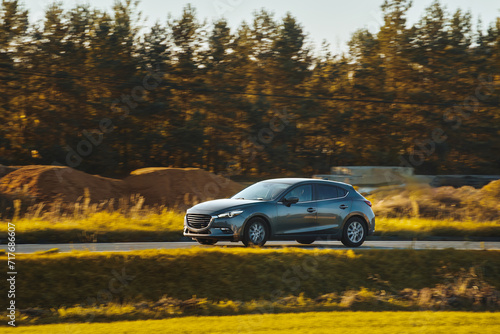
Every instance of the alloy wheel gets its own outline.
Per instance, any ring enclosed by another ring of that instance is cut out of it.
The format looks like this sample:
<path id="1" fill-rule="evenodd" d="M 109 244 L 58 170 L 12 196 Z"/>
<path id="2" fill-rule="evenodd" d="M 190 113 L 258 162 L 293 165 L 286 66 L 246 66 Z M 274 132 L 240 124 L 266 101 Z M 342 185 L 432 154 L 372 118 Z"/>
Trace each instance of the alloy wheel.
<path id="1" fill-rule="evenodd" d="M 361 223 L 357 221 L 353 221 L 348 227 L 347 232 L 348 239 L 353 243 L 357 243 L 363 238 L 364 234 L 364 229 Z"/>
<path id="2" fill-rule="evenodd" d="M 249 231 L 249 237 L 250 241 L 254 244 L 258 244 L 262 242 L 264 240 L 266 231 L 264 226 L 263 224 L 259 222 L 255 222 L 250 226 Z"/>

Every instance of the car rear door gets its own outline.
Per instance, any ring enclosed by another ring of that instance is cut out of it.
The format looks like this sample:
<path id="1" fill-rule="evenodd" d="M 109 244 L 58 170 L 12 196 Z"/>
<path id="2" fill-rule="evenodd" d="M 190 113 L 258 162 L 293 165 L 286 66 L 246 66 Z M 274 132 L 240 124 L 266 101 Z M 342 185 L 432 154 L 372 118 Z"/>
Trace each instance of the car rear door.
<path id="1" fill-rule="evenodd" d="M 342 226 L 342 223 L 351 210 L 351 200 L 347 197 L 348 193 L 346 189 L 334 185 L 322 184 L 319 183 L 314 185 L 315 191 L 318 229 L 319 233 L 332 234 L 336 234 Z"/>

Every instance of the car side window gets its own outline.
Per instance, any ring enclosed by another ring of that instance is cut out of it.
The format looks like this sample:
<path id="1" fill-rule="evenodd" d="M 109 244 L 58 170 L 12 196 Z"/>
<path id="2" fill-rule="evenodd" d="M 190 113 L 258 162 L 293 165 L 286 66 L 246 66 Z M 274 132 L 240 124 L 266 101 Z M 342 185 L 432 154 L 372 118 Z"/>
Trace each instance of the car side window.
<path id="1" fill-rule="evenodd" d="M 317 184 L 316 186 L 317 196 L 317 200 L 331 199 L 343 197 L 345 196 L 346 192 L 345 190 L 339 187 L 328 185 Z"/>
<path id="2" fill-rule="evenodd" d="M 285 198 L 297 197 L 299 198 L 299 202 L 304 202 L 313 200 L 312 199 L 312 186 L 310 185 L 303 185 L 295 188 L 286 194 Z"/>
<path id="3" fill-rule="evenodd" d="M 347 191 L 345 189 L 338 187 L 337 186 L 338 191 L 338 195 L 339 197 L 343 197 L 347 195 Z"/>

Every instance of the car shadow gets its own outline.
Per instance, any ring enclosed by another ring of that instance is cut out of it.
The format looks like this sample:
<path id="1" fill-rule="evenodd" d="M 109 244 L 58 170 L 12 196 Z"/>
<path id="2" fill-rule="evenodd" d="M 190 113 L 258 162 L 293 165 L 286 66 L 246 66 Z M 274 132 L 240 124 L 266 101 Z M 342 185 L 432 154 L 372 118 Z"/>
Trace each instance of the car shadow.
<path id="1" fill-rule="evenodd" d="M 310 245 L 292 244 L 267 244 L 260 248 L 265 249 L 281 249 L 285 248 L 308 249 L 312 250 L 315 249 L 331 249 L 344 250 L 348 249 L 357 250 L 371 250 L 375 249 L 380 250 L 387 250 L 394 249 L 393 247 L 377 246 L 369 246 L 351 247 L 347 247 L 341 244 L 329 244 L 315 243 Z M 229 244 L 218 244 L 211 246 L 206 246 L 209 247 L 232 248 L 247 248 L 241 243 L 234 243 Z M 258 247 L 249 247 L 249 249 L 258 249 Z"/>

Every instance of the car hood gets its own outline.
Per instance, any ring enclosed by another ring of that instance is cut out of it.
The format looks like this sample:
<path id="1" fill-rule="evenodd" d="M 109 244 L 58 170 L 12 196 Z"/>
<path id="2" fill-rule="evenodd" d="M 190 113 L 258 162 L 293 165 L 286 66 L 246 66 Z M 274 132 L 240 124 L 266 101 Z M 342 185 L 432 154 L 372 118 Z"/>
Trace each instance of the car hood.
<path id="1" fill-rule="evenodd" d="M 253 200 L 231 199 L 220 199 L 216 200 L 213 200 L 200 203 L 187 210 L 188 213 L 202 213 L 209 214 L 216 213 L 219 211 L 228 211 L 238 207 L 247 206 L 256 203 L 261 203 L 264 201 L 258 200 Z"/>

